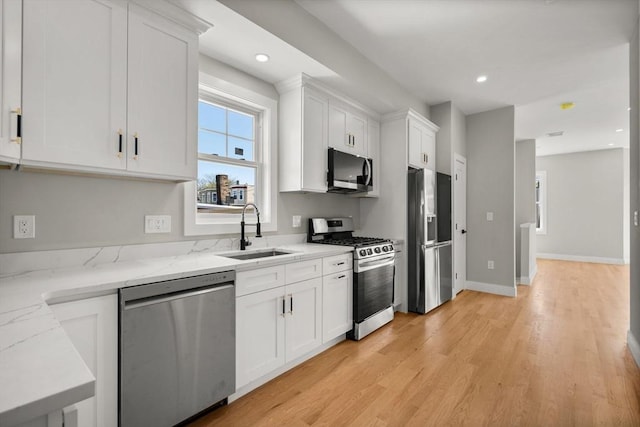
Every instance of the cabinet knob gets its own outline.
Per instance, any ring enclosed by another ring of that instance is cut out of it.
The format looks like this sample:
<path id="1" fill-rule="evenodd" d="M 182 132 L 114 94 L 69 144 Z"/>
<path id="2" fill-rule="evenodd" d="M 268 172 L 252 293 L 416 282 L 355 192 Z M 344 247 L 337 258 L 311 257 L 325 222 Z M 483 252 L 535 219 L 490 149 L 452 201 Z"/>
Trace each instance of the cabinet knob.
<path id="1" fill-rule="evenodd" d="M 117 133 L 118 135 L 118 152 L 117 157 L 120 158 L 122 157 L 123 143 L 123 133 L 122 129 L 119 129 Z"/>
<path id="2" fill-rule="evenodd" d="M 14 138 L 10 138 L 10 142 L 17 144 L 21 144 L 21 134 L 22 120 L 21 122 L 22 114 L 21 109 L 22 108 L 18 107 L 16 109 L 10 110 L 10 113 L 16 115 L 16 133 Z"/>
<path id="3" fill-rule="evenodd" d="M 139 137 L 137 132 L 136 131 L 133 135 L 134 139 L 134 155 L 133 159 L 136 160 L 138 159 L 138 141 Z"/>

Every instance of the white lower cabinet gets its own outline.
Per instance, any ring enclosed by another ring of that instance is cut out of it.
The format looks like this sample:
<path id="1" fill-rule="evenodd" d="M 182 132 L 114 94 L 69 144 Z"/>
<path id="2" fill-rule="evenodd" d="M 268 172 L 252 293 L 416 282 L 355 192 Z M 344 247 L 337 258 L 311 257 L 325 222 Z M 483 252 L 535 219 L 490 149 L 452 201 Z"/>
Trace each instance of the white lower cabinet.
<path id="1" fill-rule="evenodd" d="M 289 362 L 309 352 L 322 344 L 322 278 L 316 278 L 286 286 L 285 329 L 286 334 L 285 345 L 285 361 Z"/>
<path id="2" fill-rule="evenodd" d="M 300 282 L 239 297 L 236 300 L 236 388 L 239 388 L 261 377 L 321 345 L 322 341 L 322 278 L 315 278 Z"/>
<path id="3" fill-rule="evenodd" d="M 118 325 L 118 299 L 116 294 L 50 305 L 52 310 L 81 356 L 96 378 L 95 396 L 75 404 L 78 426 L 101 427 L 108 427 L 117 425 L 117 395 L 118 349 L 117 335 Z"/>
<path id="4" fill-rule="evenodd" d="M 283 314 L 283 307 L 285 292 L 284 287 L 280 287 L 243 296 L 236 298 L 236 385 L 237 389 L 283 365 L 285 361 L 285 314 Z"/>
<path id="5" fill-rule="evenodd" d="M 279 369 L 287 369 L 288 364 L 301 361 L 305 355 L 310 357 L 325 344 L 349 331 L 352 326 L 352 253 L 346 253 L 335 256 L 303 261 L 237 273 L 236 280 L 236 384 L 237 390 Z M 283 271 L 285 279 L 281 280 Z"/>
<path id="6" fill-rule="evenodd" d="M 353 286 L 352 273 L 350 270 L 328 275 L 323 277 L 323 343 L 342 335 L 351 330 L 353 326 L 353 309 L 352 305 L 353 297 Z"/>

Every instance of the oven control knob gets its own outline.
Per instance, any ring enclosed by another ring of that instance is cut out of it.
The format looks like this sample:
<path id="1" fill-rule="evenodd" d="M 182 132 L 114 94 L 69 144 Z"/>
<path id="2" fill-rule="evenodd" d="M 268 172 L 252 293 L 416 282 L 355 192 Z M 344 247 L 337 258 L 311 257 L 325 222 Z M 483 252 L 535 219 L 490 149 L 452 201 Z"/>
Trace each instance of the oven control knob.
<path id="1" fill-rule="evenodd" d="M 362 249 L 359 251 L 359 253 L 361 256 L 365 256 L 366 254 L 366 250 Z"/>
<path id="2" fill-rule="evenodd" d="M 386 245 L 382 247 L 382 251 L 384 252 L 388 252 L 389 250 L 387 246 Z"/>
<path id="3" fill-rule="evenodd" d="M 372 253 L 373 253 L 371 248 L 369 248 L 368 250 L 367 248 L 367 253 L 368 255 L 372 255 Z"/>
<path id="4" fill-rule="evenodd" d="M 393 245 L 389 245 L 389 247 L 388 245 L 389 251 L 393 251 L 394 249 Z"/>
<path id="5" fill-rule="evenodd" d="M 381 248 L 379 247 L 375 247 L 374 250 L 374 252 L 378 254 L 381 253 Z"/>

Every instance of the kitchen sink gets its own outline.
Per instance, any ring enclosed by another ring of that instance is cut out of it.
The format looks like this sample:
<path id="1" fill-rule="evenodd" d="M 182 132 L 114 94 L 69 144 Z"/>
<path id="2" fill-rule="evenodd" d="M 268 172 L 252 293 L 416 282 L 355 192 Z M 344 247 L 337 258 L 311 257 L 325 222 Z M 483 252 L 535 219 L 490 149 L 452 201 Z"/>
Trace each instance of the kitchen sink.
<path id="1" fill-rule="evenodd" d="M 284 251 L 275 249 L 266 250 L 254 251 L 244 253 L 222 254 L 220 256 L 233 259 L 240 260 L 244 260 L 264 258 L 285 255 L 291 254 L 295 252 Z"/>

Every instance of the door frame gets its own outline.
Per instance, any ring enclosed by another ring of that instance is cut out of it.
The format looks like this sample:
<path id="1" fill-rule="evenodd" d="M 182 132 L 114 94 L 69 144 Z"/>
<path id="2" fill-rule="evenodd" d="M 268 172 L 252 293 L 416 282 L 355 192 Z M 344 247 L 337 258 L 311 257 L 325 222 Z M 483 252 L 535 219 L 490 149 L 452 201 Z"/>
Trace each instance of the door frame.
<path id="1" fill-rule="evenodd" d="M 453 219 L 452 223 L 453 249 L 453 254 L 452 258 L 454 275 L 453 280 L 453 287 L 452 298 L 455 298 L 456 294 L 465 289 L 466 289 L 466 268 L 461 279 L 461 288 L 456 288 L 457 278 L 457 264 L 459 263 L 457 247 L 461 242 L 462 236 L 456 232 L 456 222 L 458 210 L 462 208 L 458 205 L 456 196 L 459 189 L 455 176 L 457 163 L 464 165 L 465 179 L 465 184 L 464 188 L 465 194 L 464 216 L 466 226 L 466 188 L 467 166 L 467 158 L 457 153 L 454 153 L 453 166 L 452 164 L 453 186 L 453 210 L 452 215 Z M 464 265 L 466 266 L 466 249 L 464 255 Z"/>

